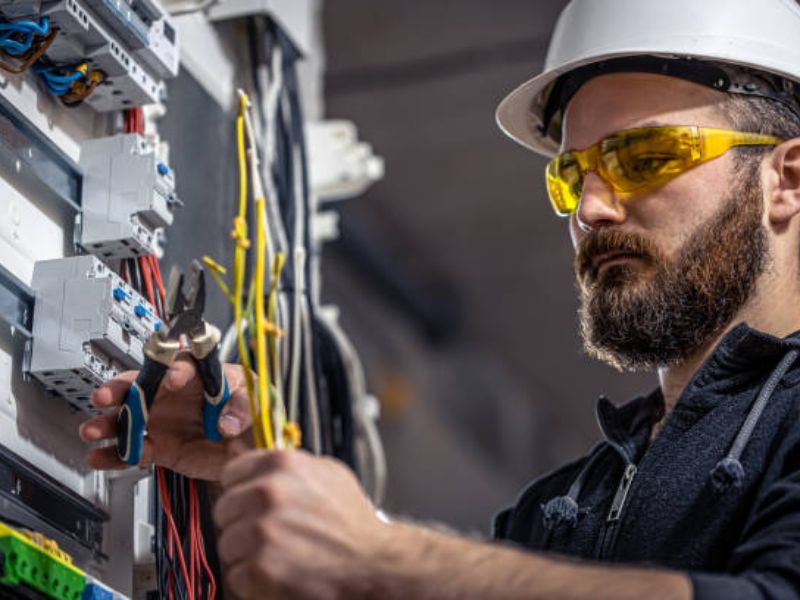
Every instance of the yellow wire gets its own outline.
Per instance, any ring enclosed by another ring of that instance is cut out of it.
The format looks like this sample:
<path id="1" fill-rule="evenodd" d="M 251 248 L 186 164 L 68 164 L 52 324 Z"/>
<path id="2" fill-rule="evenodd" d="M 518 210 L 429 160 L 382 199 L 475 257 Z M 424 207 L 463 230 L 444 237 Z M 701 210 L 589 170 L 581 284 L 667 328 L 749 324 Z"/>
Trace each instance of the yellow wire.
<path id="1" fill-rule="evenodd" d="M 237 153 L 239 169 L 239 208 L 237 216 L 234 220 L 234 227 L 233 236 L 235 240 L 233 279 L 234 315 L 236 329 L 238 353 L 243 367 L 251 413 L 254 441 L 257 448 L 270 447 L 263 431 L 263 424 L 255 396 L 255 388 L 249 356 L 249 350 L 244 333 L 242 319 L 242 297 L 244 288 L 245 256 L 248 246 L 246 216 L 248 188 L 244 128 L 244 114 L 249 101 L 243 93 L 240 97 L 239 111 L 236 119 Z"/>
<path id="2" fill-rule="evenodd" d="M 254 333 L 256 341 L 256 356 L 259 390 L 260 413 L 265 422 L 270 414 L 270 396 L 271 386 L 267 358 L 267 341 L 264 304 L 264 282 L 266 243 L 266 233 L 262 216 L 264 210 L 265 200 L 262 196 L 256 199 L 255 209 L 256 213 L 256 261 L 254 274 L 255 278 L 255 324 Z M 266 428 L 268 448 L 272 448 L 274 443 L 272 427 Z"/>
<path id="3" fill-rule="evenodd" d="M 283 331 L 277 327 L 277 306 L 278 286 L 285 263 L 285 254 L 278 252 L 275 257 L 273 265 L 268 301 L 268 319 L 266 332 L 268 335 L 270 355 L 272 359 L 272 371 L 277 381 L 282 373 L 279 348 L 277 346 L 277 339 L 283 336 Z M 300 428 L 294 423 L 288 422 L 284 404 L 280 389 L 276 388 L 276 415 L 281 425 L 281 434 L 285 446 L 298 448 L 301 441 Z"/>

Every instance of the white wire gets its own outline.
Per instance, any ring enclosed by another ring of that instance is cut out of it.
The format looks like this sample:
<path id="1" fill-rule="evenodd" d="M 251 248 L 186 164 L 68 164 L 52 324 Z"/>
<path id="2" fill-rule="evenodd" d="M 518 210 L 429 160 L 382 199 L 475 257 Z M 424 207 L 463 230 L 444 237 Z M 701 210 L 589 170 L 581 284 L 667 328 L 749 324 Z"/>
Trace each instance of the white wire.
<path id="1" fill-rule="evenodd" d="M 313 453 L 317 454 L 321 454 L 321 433 L 318 400 L 316 390 L 312 347 L 312 338 L 310 322 L 309 308 L 304 295 L 302 295 L 300 304 L 302 317 L 303 340 L 306 351 L 304 354 L 305 358 L 305 377 L 307 382 L 309 427 L 311 431 L 311 439 L 309 445 Z"/>
<path id="2" fill-rule="evenodd" d="M 292 320 L 292 341 L 291 364 L 289 378 L 289 402 L 288 407 L 290 420 L 296 422 L 299 415 L 299 379 L 301 356 L 301 351 L 303 343 L 303 337 L 301 333 L 301 303 L 305 290 L 305 249 L 296 247 L 294 259 L 294 286 Z"/>
<path id="3" fill-rule="evenodd" d="M 282 66 L 283 54 L 281 49 L 278 45 L 273 51 L 270 69 L 271 78 L 268 78 L 267 70 L 265 64 L 256 69 L 260 88 L 266 91 L 262 100 L 262 108 L 265 118 L 263 136 L 265 143 L 264 154 L 264 179 L 267 193 L 270 200 L 266 207 L 275 247 L 277 251 L 286 252 L 288 248 L 288 243 L 277 201 L 277 194 L 272 175 L 272 170 L 277 154 L 277 115 L 279 103 L 283 89 L 283 77 Z"/>
<path id="4" fill-rule="evenodd" d="M 359 455 L 362 478 L 365 486 L 374 504 L 380 506 L 385 496 L 387 477 L 387 466 L 385 454 L 377 426 L 379 415 L 379 405 L 377 399 L 369 395 L 363 366 L 354 347 L 339 323 L 337 313 L 330 309 L 321 309 L 322 321 L 331 333 L 342 358 L 344 368 L 348 373 L 351 386 L 352 407 L 354 419 L 359 429 L 357 440 L 363 440 L 365 444 L 364 452 Z"/>
<path id="5" fill-rule="evenodd" d="M 237 337 L 236 324 L 232 323 L 227 329 L 222 339 L 220 346 L 220 360 L 223 362 L 229 362 L 232 360 L 237 344 Z"/>

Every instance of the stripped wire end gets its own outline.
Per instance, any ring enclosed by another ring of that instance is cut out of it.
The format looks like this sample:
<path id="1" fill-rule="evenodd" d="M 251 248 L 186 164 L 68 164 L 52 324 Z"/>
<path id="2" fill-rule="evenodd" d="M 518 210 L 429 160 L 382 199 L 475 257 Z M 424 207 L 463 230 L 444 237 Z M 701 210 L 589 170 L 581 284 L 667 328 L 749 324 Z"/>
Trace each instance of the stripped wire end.
<path id="1" fill-rule="evenodd" d="M 222 265 L 215 261 L 210 257 L 206 255 L 202 257 L 202 262 L 213 272 L 215 272 L 221 275 L 227 275 L 227 269 Z"/>
<path id="2" fill-rule="evenodd" d="M 263 329 L 266 334 L 281 339 L 284 335 L 284 331 L 280 328 L 273 322 L 269 321 L 265 321 Z"/>
<path id="3" fill-rule="evenodd" d="M 205 255 L 202 259 L 203 263 L 208 269 L 212 277 L 228 301 L 234 304 L 235 300 L 228 285 L 222 277 L 227 271 L 224 267 L 209 257 Z"/>
<path id="4" fill-rule="evenodd" d="M 284 444 L 288 447 L 299 448 L 302 442 L 302 433 L 298 424 L 294 422 L 286 422 L 283 427 L 283 434 Z"/>
<path id="5" fill-rule="evenodd" d="M 233 218 L 233 228 L 231 232 L 231 236 L 238 246 L 246 250 L 250 248 L 251 243 L 248 237 L 247 225 L 246 220 L 238 216 Z"/>

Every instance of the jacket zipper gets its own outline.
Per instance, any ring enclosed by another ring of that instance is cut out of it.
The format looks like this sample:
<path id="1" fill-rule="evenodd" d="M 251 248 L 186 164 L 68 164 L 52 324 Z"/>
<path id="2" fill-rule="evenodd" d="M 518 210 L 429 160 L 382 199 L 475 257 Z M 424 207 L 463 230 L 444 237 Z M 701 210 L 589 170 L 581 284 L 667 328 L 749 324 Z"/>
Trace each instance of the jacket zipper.
<path id="1" fill-rule="evenodd" d="M 606 526 L 603 535 L 600 551 L 598 558 L 602 560 L 607 558 L 613 549 L 618 532 L 620 519 L 633 481 L 637 473 L 637 468 L 635 464 L 629 463 L 626 467 L 612 502 L 606 521 Z"/>

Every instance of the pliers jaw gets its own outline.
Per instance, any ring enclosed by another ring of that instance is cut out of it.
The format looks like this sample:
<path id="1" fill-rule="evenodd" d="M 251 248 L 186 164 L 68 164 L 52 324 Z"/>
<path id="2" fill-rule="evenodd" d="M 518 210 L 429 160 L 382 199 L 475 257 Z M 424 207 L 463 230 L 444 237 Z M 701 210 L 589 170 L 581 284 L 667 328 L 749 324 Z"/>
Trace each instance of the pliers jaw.
<path id="1" fill-rule="evenodd" d="M 205 283 L 204 272 L 199 262 L 194 260 L 191 266 L 190 280 L 188 293 L 184 293 L 184 274 L 175 266 L 170 273 L 166 303 L 167 321 L 168 330 L 167 336 L 172 339 L 179 339 L 184 335 L 190 338 L 203 333 L 205 329 L 203 315 L 205 304 Z"/>

